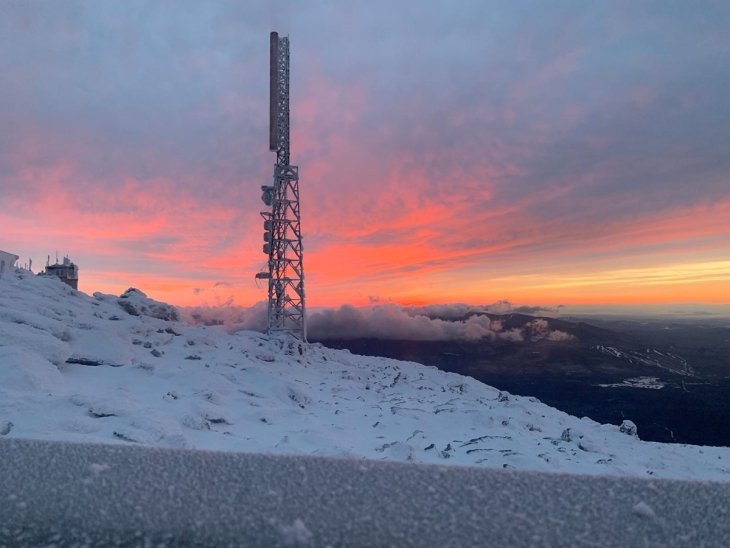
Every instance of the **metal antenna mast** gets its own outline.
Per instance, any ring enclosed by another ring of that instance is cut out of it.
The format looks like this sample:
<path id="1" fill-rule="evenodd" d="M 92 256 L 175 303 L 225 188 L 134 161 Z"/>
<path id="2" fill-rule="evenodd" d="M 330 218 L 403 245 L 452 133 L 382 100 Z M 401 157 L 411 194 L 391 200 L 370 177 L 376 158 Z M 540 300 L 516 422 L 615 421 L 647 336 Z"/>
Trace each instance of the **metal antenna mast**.
<path id="1" fill-rule="evenodd" d="M 275 31 L 270 34 L 270 110 L 269 149 L 276 152 L 273 186 L 262 186 L 262 200 L 271 209 L 260 213 L 264 220 L 264 239 L 263 252 L 268 255 L 268 272 L 260 272 L 255 276 L 260 279 L 268 279 L 268 308 L 267 333 L 289 332 L 302 341 L 307 341 L 306 325 L 303 256 L 299 194 L 298 167 L 290 164 L 289 83 L 289 37 L 279 37 Z"/>

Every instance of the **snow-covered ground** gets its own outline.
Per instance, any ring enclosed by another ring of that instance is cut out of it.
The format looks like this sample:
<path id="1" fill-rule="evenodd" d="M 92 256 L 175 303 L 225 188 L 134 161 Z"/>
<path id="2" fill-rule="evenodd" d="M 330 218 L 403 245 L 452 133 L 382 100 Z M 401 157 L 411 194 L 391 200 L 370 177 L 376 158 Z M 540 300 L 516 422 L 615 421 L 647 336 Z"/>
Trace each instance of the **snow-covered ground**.
<path id="1" fill-rule="evenodd" d="M 660 381 L 658 377 L 637 377 L 633 378 L 627 379 L 620 383 L 606 384 L 599 384 L 595 386 L 609 388 L 624 387 L 633 388 L 656 389 L 662 389 L 667 385 Z"/>
<path id="2" fill-rule="evenodd" d="M 285 338 L 269 339 L 258 333 L 244 331 L 231 336 L 216 328 L 191 326 L 181 321 L 175 308 L 149 299 L 135 289 L 119 297 L 97 294 L 92 297 L 73 290 L 56 279 L 39 277 L 19 269 L 0 279 L 0 435 L 8 437 L 149 445 L 245 452 L 293 453 L 553 471 L 730 481 L 730 449 L 643 442 L 616 426 L 573 417 L 530 398 L 511 396 L 474 380 L 410 362 L 359 356 Z"/>

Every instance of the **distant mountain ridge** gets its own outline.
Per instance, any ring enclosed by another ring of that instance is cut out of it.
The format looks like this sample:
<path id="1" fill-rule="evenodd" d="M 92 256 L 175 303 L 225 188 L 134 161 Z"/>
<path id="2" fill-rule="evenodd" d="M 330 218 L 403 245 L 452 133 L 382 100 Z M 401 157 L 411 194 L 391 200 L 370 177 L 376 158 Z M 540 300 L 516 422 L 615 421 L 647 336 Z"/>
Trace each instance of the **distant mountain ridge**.
<path id="1" fill-rule="evenodd" d="M 499 314 L 476 312 L 489 318 L 492 326 L 498 325 L 502 331 L 520 333 L 520 340 L 501 338 L 477 340 L 425 341 L 390 340 L 369 338 L 349 339 L 318 339 L 325 345 L 334 348 L 346 348 L 355 353 L 414 361 L 446 371 L 467 375 L 506 391 L 538 397 L 550 405 L 579 416 L 588 416 L 601 422 L 619 423 L 628 416 L 639 425 L 642 436 L 653 441 L 689 443 L 730 446 L 730 402 L 727 397 L 730 386 L 730 329 L 720 325 L 697 325 L 642 321 L 590 321 L 599 325 L 569 319 L 533 316 L 517 313 Z M 567 333 L 572 338 L 549 339 L 547 333 Z M 462 321 L 475 313 L 471 313 L 451 320 Z M 534 331 L 538 323 L 543 329 Z"/>

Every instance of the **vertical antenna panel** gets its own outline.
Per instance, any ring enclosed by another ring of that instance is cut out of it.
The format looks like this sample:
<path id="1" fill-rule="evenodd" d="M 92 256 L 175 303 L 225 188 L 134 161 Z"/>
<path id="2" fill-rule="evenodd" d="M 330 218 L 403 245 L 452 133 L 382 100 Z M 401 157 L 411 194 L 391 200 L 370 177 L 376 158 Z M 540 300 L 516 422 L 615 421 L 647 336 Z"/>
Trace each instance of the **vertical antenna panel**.
<path id="1" fill-rule="evenodd" d="M 269 146 L 271 151 L 276 151 L 278 144 L 279 91 L 279 40 L 277 32 L 271 32 L 270 37 L 270 119 Z"/>

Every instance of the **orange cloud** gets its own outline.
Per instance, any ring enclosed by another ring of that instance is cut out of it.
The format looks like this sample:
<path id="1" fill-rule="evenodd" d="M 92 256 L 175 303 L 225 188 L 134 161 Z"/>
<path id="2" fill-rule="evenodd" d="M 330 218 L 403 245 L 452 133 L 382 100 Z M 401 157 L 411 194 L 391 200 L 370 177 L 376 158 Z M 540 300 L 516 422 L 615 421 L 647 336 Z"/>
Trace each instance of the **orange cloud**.
<path id="1" fill-rule="evenodd" d="M 433 112 L 433 98 L 420 89 L 391 112 L 396 120 L 373 119 L 372 91 L 363 80 L 337 85 L 316 69 L 293 100 L 292 133 L 293 161 L 300 164 L 308 294 L 311 305 L 366 304 L 369 294 L 415 304 L 451 301 L 490 302 L 502 299 L 542 304 L 621 303 L 683 301 L 730 302 L 730 267 L 724 259 L 730 250 L 730 199 L 673 198 L 678 189 L 653 188 L 647 193 L 615 190 L 612 172 L 618 160 L 572 170 L 537 168 L 550 160 L 548 146 L 583 123 L 588 112 L 582 104 L 563 104 L 544 118 L 532 119 L 534 97 L 548 84 L 559 89 L 579 61 L 576 52 L 547 63 L 530 79 L 508 88 L 501 106 L 479 100 L 468 104 L 444 91 L 442 112 Z M 241 158 L 216 157 L 212 165 L 186 161 L 185 151 L 145 151 L 149 174 L 134 163 L 134 147 L 122 152 L 107 143 L 65 142 L 64 135 L 28 124 L 16 145 L 0 152 L 3 174 L 0 244 L 11 251 L 38 259 L 58 249 L 81 264 L 81 290 L 117 293 L 135 285 L 153 297 L 182 305 L 226 303 L 249 304 L 266 297 L 252 277 L 267 260 L 261 252 L 260 185 L 270 180 L 271 155 L 265 156 L 263 126 L 260 148 L 237 151 Z M 243 127 L 258 103 L 228 90 L 196 114 L 206 119 L 233 118 Z M 674 148 L 676 154 L 628 155 L 641 169 L 675 171 L 693 168 L 698 161 L 689 150 Z M 615 142 L 610 136 L 586 135 L 577 140 L 591 150 L 608 151 Z M 659 100 L 643 88 L 634 89 L 633 102 L 643 107 Z M 523 129 L 517 138 L 501 138 L 495 129 L 506 123 Z M 103 156 L 115 169 L 93 170 L 89 157 Z M 238 169 L 245 156 L 261 168 Z M 192 57 L 192 65 L 204 68 L 206 60 Z"/>

